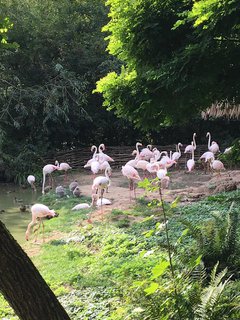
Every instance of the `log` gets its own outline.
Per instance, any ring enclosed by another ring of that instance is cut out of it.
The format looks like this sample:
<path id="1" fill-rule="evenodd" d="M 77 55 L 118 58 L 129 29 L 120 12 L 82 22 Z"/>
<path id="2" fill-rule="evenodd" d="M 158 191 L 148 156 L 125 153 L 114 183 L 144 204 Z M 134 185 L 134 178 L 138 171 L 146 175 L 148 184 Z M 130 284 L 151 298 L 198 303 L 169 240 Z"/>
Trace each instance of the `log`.
<path id="1" fill-rule="evenodd" d="M 38 271 L 30 259 L 6 228 L 4 224 L 0 221 L 0 291 L 11 306 L 19 318 L 23 320 L 37 320 L 41 319 L 62 320 L 71 320 L 56 297 Z"/>

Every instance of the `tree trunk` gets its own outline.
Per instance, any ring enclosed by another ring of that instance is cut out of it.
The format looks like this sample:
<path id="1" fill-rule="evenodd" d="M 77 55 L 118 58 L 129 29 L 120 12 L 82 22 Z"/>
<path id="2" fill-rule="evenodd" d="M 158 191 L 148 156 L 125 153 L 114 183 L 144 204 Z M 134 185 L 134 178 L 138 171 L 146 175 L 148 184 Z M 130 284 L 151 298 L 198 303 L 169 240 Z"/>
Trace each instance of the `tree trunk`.
<path id="1" fill-rule="evenodd" d="M 15 312 L 18 317 L 23 320 L 37 320 L 41 319 L 48 320 L 68 320 L 70 319 L 66 312 L 54 294 L 44 280 L 30 259 L 6 228 L 0 220 L 0 290 Z"/>

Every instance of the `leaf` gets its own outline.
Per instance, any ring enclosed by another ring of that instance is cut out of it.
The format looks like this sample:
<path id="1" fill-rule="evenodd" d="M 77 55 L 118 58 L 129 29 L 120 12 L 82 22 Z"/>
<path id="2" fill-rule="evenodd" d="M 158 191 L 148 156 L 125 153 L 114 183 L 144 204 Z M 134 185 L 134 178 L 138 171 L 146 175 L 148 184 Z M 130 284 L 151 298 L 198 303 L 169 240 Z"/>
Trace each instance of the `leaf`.
<path id="1" fill-rule="evenodd" d="M 152 275 L 151 280 L 153 280 L 161 276 L 166 270 L 170 264 L 169 261 L 163 260 L 160 264 L 156 265 L 152 270 Z"/>
<path id="2" fill-rule="evenodd" d="M 155 293 L 159 286 L 159 284 L 155 282 L 151 282 L 150 286 L 143 290 L 145 291 L 147 295 L 151 295 L 151 294 Z"/>

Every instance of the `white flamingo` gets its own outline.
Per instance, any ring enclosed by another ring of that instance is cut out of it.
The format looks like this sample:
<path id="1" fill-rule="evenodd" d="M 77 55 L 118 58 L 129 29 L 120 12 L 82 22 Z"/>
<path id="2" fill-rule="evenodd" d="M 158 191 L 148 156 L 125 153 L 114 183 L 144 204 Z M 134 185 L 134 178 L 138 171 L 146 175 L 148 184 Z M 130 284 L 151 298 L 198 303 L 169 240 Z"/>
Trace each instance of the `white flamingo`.
<path id="1" fill-rule="evenodd" d="M 46 175 L 49 175 L 50 179 L 50 183 L 51 187 L 53 187 L 53 183 L 52 172 L 56 170 L 58 170 L 58 166 L 50 164 L 48 164 L 43 167 L 43 177 L 42 190 L 42 194 L 45 194 L 45 185 Z"/>
<path id="2" fill-rule="evenodd" d="M 195 164 L 194 155 L 194 146 L 192 149 L 192 158 L 187 161 L 187 167 L 189 172 L 191 172 L 194 168 Z M 193 147 L 193 143 L 192 141 L 192 145 Z"/>
<path id="3" fill-rule="evenodd" d="M 104 143 L 100 144 L 98 149 L 99 153 L 98 152 L 99 156 L 99 161 L 102 162 L 106 161 L 110 162 L 114 162 L 113 158 L 112 158 L 103 152 L 106 148 L 104 144 L 102 144 Z"/>
<path id="4" fill-rule="evenodd" d="M 216 153 L 220 151 L 219 149 L 219 145 L 214 141 L 211 142 L 211 136 L 210 132 L 207 132 L 206 137 L 208 137 L 208 150 L 215 154 Z"/>
<path id="5" fill-rule="evenodd" d="M 110 185 L 110 180 L 111 170 L 108 166 L 105 170 L 105 176 L 99 176 L 94 179 L 92 186 L 92 193 L 96 192 L 95 193 L 97 194 L 100 190 L 100 197 L 102 200 L 105 189 L 107 193 L 108 188 Z"/>
<path id="6" fill-rule="evenodd" d="M 185 149 L 184 153 L 192 153 L 192 149 L 195 150 L 196 150 L 196 143 L 195 136 L 196 138 L 196 133 L 193 133 L 193 140 L 191 144 L 192 145 L 187 145 Z"/>
<path id="7" fill-rule="evenodd" d="M 36 191 L 35 180 L 36 180 L 35 177 L 36 176 L 30 175 L 27 177 L 27 180 L 33 190 Z"/>
<path id="8" fill-rule="evenodd" d="M 181 153 L 180 146 L 183 146 L 182 143 L 178 143 L 176 146 L 176 152 L 173 153 L 171 159 L 175 161 L 178 161 L 181 156 Z"/>

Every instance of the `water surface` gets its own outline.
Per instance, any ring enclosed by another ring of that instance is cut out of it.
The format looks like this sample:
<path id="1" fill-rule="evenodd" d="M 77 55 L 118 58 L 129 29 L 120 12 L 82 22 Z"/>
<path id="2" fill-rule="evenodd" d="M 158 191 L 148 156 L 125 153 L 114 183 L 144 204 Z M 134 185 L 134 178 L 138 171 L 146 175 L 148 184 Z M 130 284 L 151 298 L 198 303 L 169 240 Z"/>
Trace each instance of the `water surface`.
<path id="1" fill-rule="evenodd" d="M 0 186 L 0 211 L 4 210 L 4 212 L 0 214 L 0 220 L 2 221 L 13 236 L 18 242 L 20 244 L 24 243 L 25 239 L 25 232 L 28 224 L 31 220 L 31 214 L 29 207 L 26 212 L 21 212 L 20 208 L 22 204 L 28 206 L 37 202 L 37 198 L 42 194 L 39 192 L 35 192 L 30 188 L 24 189 L 12 184 L 8 184 L 2 183 Z"/>

